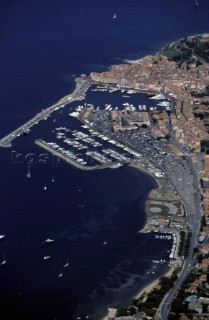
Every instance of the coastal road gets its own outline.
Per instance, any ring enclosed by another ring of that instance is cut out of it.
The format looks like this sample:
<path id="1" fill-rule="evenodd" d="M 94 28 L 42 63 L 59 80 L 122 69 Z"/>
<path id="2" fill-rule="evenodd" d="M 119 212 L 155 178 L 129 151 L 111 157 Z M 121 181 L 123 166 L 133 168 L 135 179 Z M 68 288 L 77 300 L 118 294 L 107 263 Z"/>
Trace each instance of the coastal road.
<path id="1" fill-rule="evenodd" d="M 197 189 L 196 192 L 196 196 L 194 200 L 194 206 L 193 210 L 194 214 L 189 216 L 189 225 L 192 232 L 192 234 L 188 256 L 185 258 L 183 266 L 181 273 L 179 277 L 176 281 L 174 285 L 164 297 L 158 309 L 157 313 L 158 317 L 162 320 L 167 320 L 170 306 L 178 291 L 183 282 L 190 271 L 193 264 L 193 249 L 198 243 L 198 237 L 200 225 L 201 215 L 201 199 L 199 185 L 198 174 L 194 167 L 192 163 L 191 162 L 187 164 L 189 164 L 192 171 L 194 181 Z M 187 210 L 190 211 L 190 210 L 187 206 Z"/>

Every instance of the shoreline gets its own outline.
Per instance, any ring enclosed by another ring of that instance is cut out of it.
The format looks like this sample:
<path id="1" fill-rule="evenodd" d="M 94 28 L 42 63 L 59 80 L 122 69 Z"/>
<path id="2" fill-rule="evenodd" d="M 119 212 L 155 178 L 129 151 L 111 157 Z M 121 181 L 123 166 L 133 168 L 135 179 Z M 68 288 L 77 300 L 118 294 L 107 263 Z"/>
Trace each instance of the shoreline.
<path id="1" fill-rule="evenodd" d="M 79 83 L 80 78 L 75 78 L 76 85 L 72 93 L 67 95 L 62 98 L 56 103 L 45 109 L 40 113 L 23 125 L 6 136 L 0 140 L 0 146 L 4 146 L 6 145 L 1 145 L 2 141 L 4 143 L 9 138 L 11 138 L 10 142 L 16 137 L 12 138 L 10 137 L 15 133 L 21 129 L 25 129 L 26 125 L 31 125 L 28 128 L 32 127 L 31 122 L 33 120 L 38 116 L 43 113 L 45 117 L 50 115 L 53 112 L 59 108 L 64 106 L 76 100 L 81 99 L 82 93 L 78 97 L 78 92 L 87 84 L 88 86 L 88 80 L 84 80 L 83 83 Z M 147 210 L 147 202 L 149 199 L 152 190 L 159 189 L 163 186 L 162 185 L 157 177 L 145 166 L 141 166 L 138 164 L 133 163 L 128 166 L 140 172 L 142 172 L 152 178 L 153 178 L 156 183 L 156 187 L 151 189 L 148 194 L 145 203 L 145 212 L 146 218 L 144 226 L 141 230 L 137 232 L 143 233 L 146 229 L 148 224 L 148 220 L 149 214 Z M 140 297 L 143 293 L 147 293 L 151 292 L 154 287 L 159 283 L 159 278 L 163 276 L 167 276 L 171 274 L 174 269 L 174 266 L 168 266 L 168 270 L 159 277 L 154 280 L 149 281 L 146 285 L 139 289 L 138 293 L 131 299 L 136 299 Z M 54 150 L 50 150 L 44 146 L 44 149 L 48 150 L 53 154 L 61 158 L 66 161 L 64 157 Z M 134 60 L 126 60 L 124 61 L 131 64 L 135 63 L 139 63 L 140 59 Z M 93 170 L 89 167 L 82 168 L 79 164 L 75 164 L 77 168 L 87 170 Z M 43 148 L 41 141 L 36 140 L 35 143 L 36 144 Z M 109 313 L 108 311 L 107 314 L 100 320 L 107 320 Z M 74 161 L 67 161 L 67 162 L 74 166 L 75 166 Z M 108 309 L 112 314 L 113 309 Z M 100 169 L 99 167 L 93 169 Z M 149 231 L 145 231 L 148 233 Z"/>
<path id="2" fill-rule="evenodd" d="M 176 269 L 172 266 L 168 266 L 168 270 L 159 277 L 154 280 L 150 281 L 148 284 L 141 288 L 139 292 L 135 295 L 133 299 L 137 299 L 143 295 L 144 293 L 146 294 L 150 293 L 159 282 L 159 278 L 163 276 L 166 277 L 167 277 L 171 276 L 173 272 Z"/>
<path id="3" fill-rule="evenodd" d="M 141 58 L 137 59 L 124 59 L 123 61 L 129 64 L 136 64 L 140 63 Z"/>
<path id="4" fill-rule="evenodd" d="M 144 293 L 146 294 L 150 293 L 153 289 L 159 282 L 160 277 L 165 276 L 170 276 L 173 272 L 176 269 L 172 266 L 168 266 L 168 270 L 159 277 L 158 277 L 154 280 L 150 281 L 141 288 L 139 290 L 131 299 L 137 299 L 143 295 Z M 161 188 L 161 183 L 160 183 L 158 178 L 156 177 L 149 171 L 146 168 L 136 164 L 131 164 L 128 166 L 138 171 L 140 171 L 146 174 L 154 179 L 157 185 L 157 187 L 150 190 L 145 203 L 145 208 L 146 220 L 143 228 L 138 231 L 138 232 L 143 233 L 143 230 L 145 230 L 147 225 L 148 214 L 147 209 L 147 202 L 149 199 L 152 190 L 159 189 Z M 108 320 L 110 316 L 116 315 L 116 311 L 117 309 L 112 308 L 108 308 L 107 311 L 106 315 L 102 318 L 99 320 Z"/>

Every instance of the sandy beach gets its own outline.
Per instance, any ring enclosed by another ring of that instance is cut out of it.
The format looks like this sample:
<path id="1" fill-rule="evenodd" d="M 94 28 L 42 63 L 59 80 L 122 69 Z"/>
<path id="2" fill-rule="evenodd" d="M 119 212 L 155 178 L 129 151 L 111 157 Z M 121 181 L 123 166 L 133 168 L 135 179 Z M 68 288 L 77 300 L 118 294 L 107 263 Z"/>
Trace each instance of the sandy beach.
<path id="1" fill-rule="evenodd" d="M 133 298 L 133 299 L 137 299 L 144 294 L 146 294 L 150 293 L 153 289 L 159 282 L 159 278 L 158 278 L 153 281 L 152 281 L 139 290 L 139 291 Z M 158 190 L 159 189 L 162 187 L 162 183 L 150 172 L 147 169 L 146 171 L 146 167 L 141 167 L 140 165 L 136 164 L 131 164 L 130 167 L 135 168 L 133 169 L 139 170 L 147 174 L 153 178 L 156 182 L 158 186 Z M 169 268 L 167 272 L 161 275 L 161 276 L 170 277 L 175 269 L 175 267 L 173 266 L 169 266 Z M 113 315 L 116 310 L 114 309 L 110 309 L 108 314 L 108 312 L 107 312 L 106 316 L 102 319 L 100 320 L 108 320 L 108 315 L 110 316 L 114 316 Z M 175 258 L 176 257 L 178 245 L 180 240 L 178 235 L 177 238 L 177 246 L 175 254 Z M 138 232 L 143 232 L 143 230 L 146 230 L 147 232 L 147 224 L 145 224 L 144 228 Z M 148 218 L 148 214 L 147 209 L 146 207 L 146 212 Z M 149 194 L 148 197 L 149 199 Z"/>
<path id="2" fill-rule="evenodd" d="M 133 299 L 137 299 L 145 293 L 146 294 L 150 293 L 153 289 L 159 282 L 159 278 L 157 278 L 157 279 L 148 284 L 139 291 L 133 298 Z M 108 317 L 112 316 L 116 313 L 116 309 L 111 308 L 108 313 L 108 310 L 107 313 L 104 318 L 100 319 L 101 320 L 108 320 Z M 164 274 L 162 276 L 168 277 L 172 275 L 172 274 L 175 269 L 174 267 L 169 267 L 169 270 Z"/>
<path id="3" fill-rule="evenodd" d="M 147 285 L 139 291 L 134 298 L 137 299 L 145 293 L 147 294 L 151 292 L 155 286 L 159 283 L 159 278 L 158 278 Z M 167 277 L 171 276 L 173 272 L 176 269 L 173 267 L 169 267 L 169 270 L 164 274 L 161 276 Z"/>

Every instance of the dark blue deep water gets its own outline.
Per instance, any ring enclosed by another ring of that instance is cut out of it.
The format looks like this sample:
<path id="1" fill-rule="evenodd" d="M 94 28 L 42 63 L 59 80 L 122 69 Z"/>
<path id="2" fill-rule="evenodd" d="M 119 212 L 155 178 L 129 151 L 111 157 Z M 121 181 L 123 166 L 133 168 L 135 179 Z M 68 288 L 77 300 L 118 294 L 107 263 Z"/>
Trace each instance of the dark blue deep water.
<path id="1" fill-rule="evenodd" d="M 46 163 L 33 162 L 31 181 L 26 180 L 27 164 L 24 158 L 28 153 L 35 153 L 38 159 L 41 149 L 34 145 L 34 139 L 42 137 L 52 137 L 52 118 L 34 127 L 29 136 L 16 138 L 11 149 L 0 149 L 0 234 L 6 234 L 6 238 L 0 242 L 0 260 L 5 255 L 8 263 L 0 267 L 0 320 L 41 319 L 67 320 L 80 318 L 100 319 L 105 313 L 106 308 L 126 305 L 141 287 L 166 269 L 166 264 L 157 267 L 152 275 L 153 259 L 168 259 L 168 251 L 171 247 L 171 242 L 167 240 L 157 240 L 151 235 L 136 233 L 143 227 L 146 218 L 144 206 L 148 192 L 156 186 L 154 180 L 145 174 L 126 167 L 96 172 L 81 172 L 64 163 L 51 159 Z M 48 106 L 71 91 L 74 85 L 73 79 L 78 74 L 105 70 L 111 63 L 119 63 L 125 58 L 134 59 L 156 51 L 165 43 L 185 36 L 209 31 L 209 1 L 200 0 L 200 8 L 195 8 L 193 0 L 111 0 L 59 0 L 42 1 L 0 0 L 0 133 L 1 137 L 24 122 L 43 108 Z M 79 124 L 67 115 L 69 107 L 61 114 L 55 114 L 58 123 L 64 122 L 65 126 L 78 128 Z M 22 153 L 22 162 L 14 163 L 14 153 Z M 55 239 L 55 243 L 51 245 L 41 243 L 48 237 Z M 51 261 L 43 261 L 44 255 L 51 255 Z M 42 191 L 45 183 L 48 187 L 47 191 Z M 69 268 L 62 267 L 69 260 Z M 117 13 L 117 19 L 112 19 L 113 13 Z M 58 277 L 59 272 L 63 272 L 63 277 Z M 53 175 L 55 182 L 50 182 Z"/>

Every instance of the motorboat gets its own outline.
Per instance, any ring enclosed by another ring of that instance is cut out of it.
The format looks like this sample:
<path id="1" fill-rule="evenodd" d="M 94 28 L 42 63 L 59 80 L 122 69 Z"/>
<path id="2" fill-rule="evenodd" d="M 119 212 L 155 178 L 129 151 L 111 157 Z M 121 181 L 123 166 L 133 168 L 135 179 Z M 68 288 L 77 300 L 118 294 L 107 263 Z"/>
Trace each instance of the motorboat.
<path id="1" fill-rule="evenodd" d="M 50 259 L 52 257 L 50 256 L 44 256 L 43 258 L 45 261 Z"/>
<path id="2" fill-rule="evenodd" d="M 48 238 L 43 242 L 46 243 L 52 243 L 56 241 L 53 239 Z"/>
<path id="3" fill-rule="evenodd" d="M 67 261 L 64 265 L 63 267 L 65 268 L 69 266 L 69 262 Z"/>
<path id="4" fill-rule="evenodd" d="M 63 276 L 62 269 L 58 275 L 59 278 Z"/>
<path id="5" fill-rule="evenodd" d="M 170 106 L 170 102 L 168 101 L 163 101 L 157 104 L 159 106 L 166 107 Z"/>
<path id="6" fill-rule="evenodd" d="M 161 100 L 165 99 L 165 96 L 164 95 L 160 93 L 161 94 L 158 94 L 152 97 L 149 98 L 151 99 L 157 100 Z"/>

